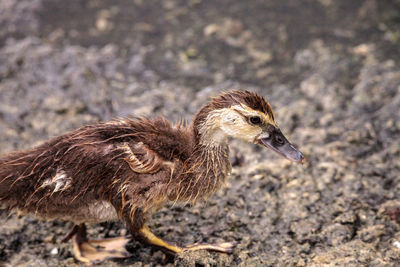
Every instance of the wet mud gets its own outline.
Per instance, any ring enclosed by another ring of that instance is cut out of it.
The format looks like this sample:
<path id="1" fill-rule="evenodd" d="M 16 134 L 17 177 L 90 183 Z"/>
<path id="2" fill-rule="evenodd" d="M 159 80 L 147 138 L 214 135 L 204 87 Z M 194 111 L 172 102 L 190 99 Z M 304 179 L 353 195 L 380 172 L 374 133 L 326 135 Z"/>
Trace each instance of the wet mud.
<path id="1" fill-rule="evenodd" d="M 307 164 L 296 165 L 263 148 L 235 140 L 230 141 L 233 172 L 226 187 L 205 202 L 190 206 L 165 206 L 148 223 L 155 233 L 167 240 L 180 243 L 237 241 L 237 247 L 232 255 L 204 251 L 185 253 L 173 257 L 133 241 L 129 245 L 133 258 L 105 262 L 97 266 L 400 266 L 400 83 L 399 52 L 400 38 L 399 1 L 356 0 L 258 1 L 209 1 L 203 0 L 181 1 L 127 1 L 93 0 L 86 1 L 4 0 L 0 6 L 0 154 L 31 147 L 47 139 L 86 124 L 127 116 L 164 116 L 173 121 L 183 118 L 189 121 L 195 113 L 209 98 L 224 90 L 239 88 L 255 91 L 266 97 L 274 108 L 276 120 L 284 133 L 306 156 Z M 0 266 L 80 266 L 71 253 L 71 244 L 60 241 L 73 226 L 70 222 L 54 221 L 41 221 L 31 216 L 20 216 L 0 211 Z M 129 234 L 121 222 L 88 226 L 91 237 L 109 237 Z"/>

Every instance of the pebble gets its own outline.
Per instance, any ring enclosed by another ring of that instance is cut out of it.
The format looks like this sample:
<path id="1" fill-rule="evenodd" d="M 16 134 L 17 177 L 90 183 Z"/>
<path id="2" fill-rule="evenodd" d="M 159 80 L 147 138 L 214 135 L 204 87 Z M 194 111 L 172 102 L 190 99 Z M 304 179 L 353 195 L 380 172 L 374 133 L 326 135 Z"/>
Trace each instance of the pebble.
<path id="1" fill-rule="evenodd" d="M 58 253 L 58 248 L 53 248 L 50 253 L 52 255 L 57 255 Z"/>

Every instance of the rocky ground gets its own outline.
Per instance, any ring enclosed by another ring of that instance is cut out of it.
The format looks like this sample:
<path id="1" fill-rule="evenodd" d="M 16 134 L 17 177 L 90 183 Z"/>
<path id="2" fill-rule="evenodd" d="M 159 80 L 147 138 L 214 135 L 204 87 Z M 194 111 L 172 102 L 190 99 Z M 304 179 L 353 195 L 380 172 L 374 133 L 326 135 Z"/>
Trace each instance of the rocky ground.
<path id="1" fill-rule="evenodd" d="M 181 243 L 238 241 L 237 249 L 230 255 L 203 251 L 187 253 L 172 257 L 132 241 L 129 248 L 135 256 L 129 259 L 104 262 L 100 266 L 400 266 L 400 79 L 399 58 L 400 32 L 399 1 L 380 0 L 234 1 L 224 0 L 156 1 L 72 0 L 2 0 L 0 6 L 0 154 L 31 147 L 49 138 L 92 122 L 102 121 L 118 116 L 164 116 L 175 121 L 182 117 L 188 120 L 209 97 L 230 88 L 243 88 L 258 92 L 267 98 L 274 108 L 277 121 L 284 132 L 306 155 L 308 162 L 303 166 L 293 164 L 267 150 L 233 140 L 231 144 L 231 155 L 234 168 L 228 186 L 206 202 L 190 207 L 166 207 L 152 217 L 151 228 L 165 239 Z M 20 217 L 0 211 L 0 266 L 78 266 L 71 253 L 71 245 L 59 242 L 72 226 L 70 222 L 40 221 L 32 217 Z M 124 235 L 128 234 L 121 223 L 106 223 L 90 227 L 89 234 L 98 237 Z"/>

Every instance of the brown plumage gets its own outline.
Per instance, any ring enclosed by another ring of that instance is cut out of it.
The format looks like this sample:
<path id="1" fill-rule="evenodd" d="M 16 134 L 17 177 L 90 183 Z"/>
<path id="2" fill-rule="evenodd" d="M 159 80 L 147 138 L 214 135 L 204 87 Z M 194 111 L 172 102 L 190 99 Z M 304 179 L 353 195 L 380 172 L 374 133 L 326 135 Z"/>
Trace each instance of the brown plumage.
<path id="1" fill-rule="evenodd" d="M 173 125 L 164 118 L 147 119 L 143 118 L 114 120 L 109 122 L 86 126 L 48 141 L 33 149 L 9 154 L 0 158 L 0 203 L 8 209 L 33 214 L 41 218 L 69 220 L 80 226 L 75 229 L 69 237 L 76 235 L 75 242 L 75 253 L 78 259 L 85 261 L 102 260 L 109 257 L 122 257 L 130 255 L 121 249 L 118 254 L 111 252 L 102 256 L 90 256 L 83 246 L 87 241 L 83 223 L 90 222 L 95 223 L 120 219 L 125 222 L 134 238 L 176 252 L 188 249 L 209 249 L 230 252 L 230 244 L 181 247 L 170 245 L 155 237 L 144 224 L 152 213 L 167 202 L 193 202 L 209 196 L 224 184 L 230 172 L 229 151 L 225 137 L 230 136 L 241 138 L 254 143 L 262 144 L 295 161 L 300 161 L 304 158 L 291 150 L 282 152 L 276 143 L 281 134 L 275 123 L 271 106 L 260 95 L 247 91 L 232 91 L 214 98 L 197 113 L 191 126 Z"/>

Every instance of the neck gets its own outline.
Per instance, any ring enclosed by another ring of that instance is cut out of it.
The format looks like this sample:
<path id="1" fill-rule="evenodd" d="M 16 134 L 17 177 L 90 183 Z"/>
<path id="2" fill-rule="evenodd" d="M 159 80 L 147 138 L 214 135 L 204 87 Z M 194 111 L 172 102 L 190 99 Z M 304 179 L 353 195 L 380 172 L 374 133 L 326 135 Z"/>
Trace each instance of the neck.
<path id="1" fill-rule="evenodd" d="M 229 149 L 227 143 L 227 135 L 219 128 L 220 121 L 217 115 L 209 114 L 209 112 L 204 112 L 200 111 L 196 116 L 193 122 L 193 130 L 195 142 L 194 149 L 190 157 L 185 163 L 181 172 L 176 180 L 178 184 L 171 192 L 169 196 L 170 200 L 177 202 L 181 202 L 185 201 L 194 203 L 199 199 L 206 198 L 213 193 L 224 184 L 231 170 L 231 166 L 229 160 Z M 207 109 L 207 106 L 202 110 Z"/>
<path id="2" fill-rule="evenodd" d="M 227 144 L 227 136 L 221 129 L 215 128 L 217 129 L 211 128 L 207 128 L 201 133 L 199 141 L 199 144 L 207 147 L 214 148 L 224 146 L 228 145 Z"/>
<path id="3" fill-rule="evenodd" d="M 227 145 L 198 144 L 189 159 L 184 166 L 179 176 L 176 180 L 178 184 L 171 192 L 168 198 L 174 202 L 183 202 L 194 203 L 198 200 L 207 198 L 218 190 L 224 184 L 231 171 L 231 165 L 229 159 L 229 149 Z"/>

